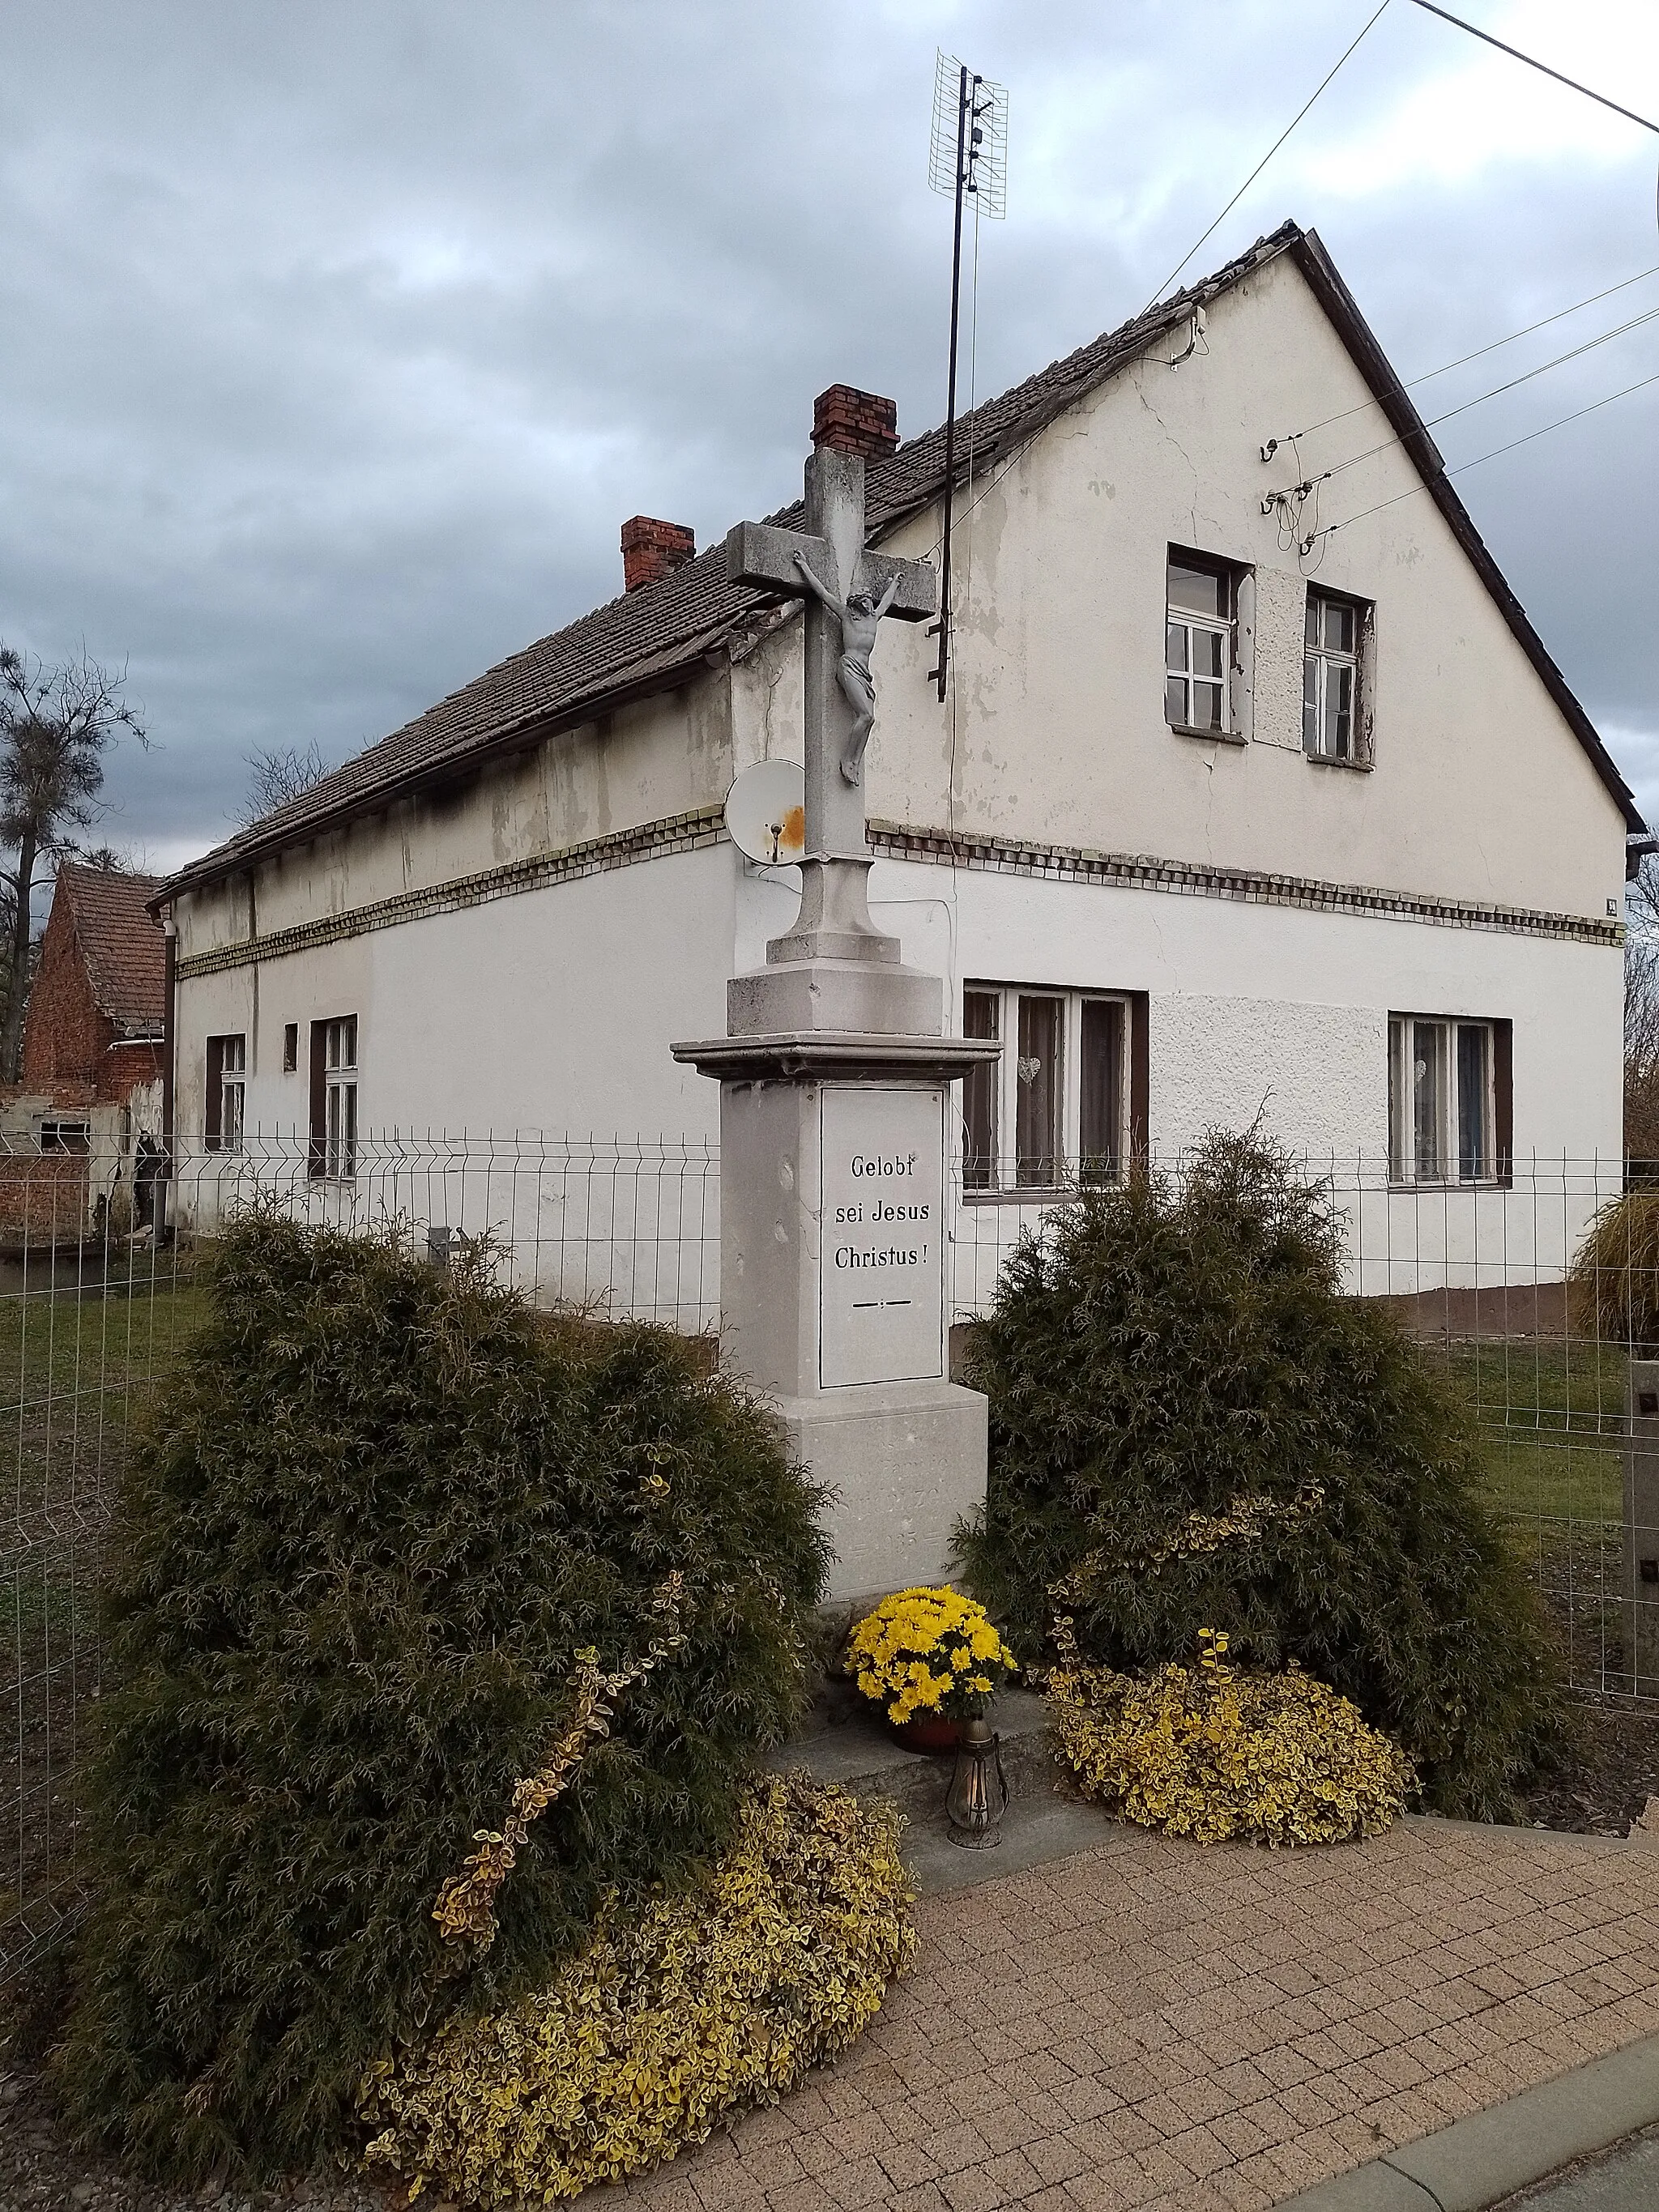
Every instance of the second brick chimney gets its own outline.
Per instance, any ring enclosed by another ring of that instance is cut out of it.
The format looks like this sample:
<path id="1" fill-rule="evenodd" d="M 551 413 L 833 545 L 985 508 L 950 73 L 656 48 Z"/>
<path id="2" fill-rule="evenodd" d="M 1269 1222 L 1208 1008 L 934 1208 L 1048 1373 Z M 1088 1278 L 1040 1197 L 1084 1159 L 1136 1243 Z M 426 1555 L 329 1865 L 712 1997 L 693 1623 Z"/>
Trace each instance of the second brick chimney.
<path id="1" fill-rule="evenodd" d="M 815 448 L 827 446 L 873 460 L 894 453 L 898 443 L 895 401 L 839 383 L 828 388 L 815 399 L 812 441 Z"/>
<path id="2" fill-rule="evenodd" d="M 635 515 L 621 526 L 621 549 L 623 562 L 625 591 L 630 593 L 668 574 L 696 556 L 695 533 L 690 528 L 649 516 Z"/>

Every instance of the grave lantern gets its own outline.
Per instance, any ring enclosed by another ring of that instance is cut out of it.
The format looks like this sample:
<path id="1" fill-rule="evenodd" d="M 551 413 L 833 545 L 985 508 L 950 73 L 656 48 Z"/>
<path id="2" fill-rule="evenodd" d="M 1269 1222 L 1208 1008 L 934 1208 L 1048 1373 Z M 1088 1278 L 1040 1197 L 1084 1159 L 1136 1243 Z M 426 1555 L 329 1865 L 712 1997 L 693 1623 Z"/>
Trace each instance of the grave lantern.
<path id="1" fill-rule="evenodd" d="M 946 1802 L 951 1842 L 967 1849 L 994 1848 L 1000 1844 L 1000 1824 L 1008 1802 L 1008 1790 L 1000 1750 L 1000 1738 L 982 1717 L 976 1717 L 965 1723 Z"/>

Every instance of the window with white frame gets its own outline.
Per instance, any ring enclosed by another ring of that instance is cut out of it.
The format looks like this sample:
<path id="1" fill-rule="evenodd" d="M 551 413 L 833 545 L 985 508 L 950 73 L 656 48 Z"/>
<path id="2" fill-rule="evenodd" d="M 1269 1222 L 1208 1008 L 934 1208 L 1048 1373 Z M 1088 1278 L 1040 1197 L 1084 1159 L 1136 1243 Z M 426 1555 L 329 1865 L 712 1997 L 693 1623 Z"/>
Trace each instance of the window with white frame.
<path id="1" fill-rule="evenodd" d="M 357 1017 L 349 1014 L 312 1024 L 311 1170 L 313 1176 L 350 1180 L 356 1173 L 358 1136 L 357 1097 Z"/>
<path id="2" fill-rule="evenodd" d="M 1122 1173 L 1129 1122 L 1130 1010 L 1127 995 L 971 982 L 963 990 L 963 1035 L 1000 1041 L 1000 1056 L 976 1066 L 964 1080 L 962 1099 L 964 1188 L 970 1194 L 1036 1192 L 1116 1181 Z"/>
<path id="3" fill-rule="evenodd" d="M 1231 566 L 1171 549 L 1167 558 L 1165 711 L 1167 722 L 1176 730 L 1201 734 L 1232 734 L 1233 727 L 1231 698 L 1231 678 L 1236 658 L 1237 577 Z"/>
<path id="4" fill-rule="evenodd" d="M 205 1138 L 208 1149 L 240 1152 L 244 1144 L 246 1057 L 245 1032 L 209 1037 L 207 1041 L 207 1092 L 205 1103 Z"/>
<path id="5" fill-rule="evenodd" d="M 1508 1063 L 1509 1024 L 1417 1015 L 1390 1015 L 1389 1026 L 1390 1173 L 1395 1182 L 1443 1184 L 1499 1182 L 1508 1174 L 1507 1084 L 1500 1081 Z"/>
<path id="6" fill-rule="evenodd" d="M 1353 764 L 1364 758 L 1360 690 L 1360 662 L 1364 610 L 1357 602 L 1310 589 L 1304 623 L 1303 749 L 1312 757 Z"/>

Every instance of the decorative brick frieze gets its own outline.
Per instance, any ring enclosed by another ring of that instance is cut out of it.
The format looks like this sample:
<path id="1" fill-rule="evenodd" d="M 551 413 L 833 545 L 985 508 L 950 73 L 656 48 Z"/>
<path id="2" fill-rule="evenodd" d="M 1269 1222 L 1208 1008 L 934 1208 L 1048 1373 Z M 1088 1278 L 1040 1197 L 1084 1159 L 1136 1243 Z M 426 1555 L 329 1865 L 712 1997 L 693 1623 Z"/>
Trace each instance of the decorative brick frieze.
<path id="1" fill-rule="evenodd" d="M 1618 921 L 1520 908 L 1492 902 L 1452 899 L 1240 869 L 1219 868 L 1141 855 L 1127 855 L 872 821 L 868 831 L 871 848 L 880 856 L 1053 880 L 1078 882 L 1314 910 L 1340 912 L 1618 947 L 1624 943 L 1624 926 Z"/>
<path id="2" fill-rule="evenodd" d="M 1038 880 L 1079 883 L 1384 918 L 1618 947 L 1624 942 L 1624 926 L 1617 921 L 1423 896 L 1281 875 L 1014 841 L 872 821 L 869 844 L 879 857 L 1018 875 Z M 284 957 L 416 920 L 543 889 L 604 872 L 726 842 L 721 809 L 708 807 L 351 909 L 179 960 L 178 975 L 184 979 Z"/>

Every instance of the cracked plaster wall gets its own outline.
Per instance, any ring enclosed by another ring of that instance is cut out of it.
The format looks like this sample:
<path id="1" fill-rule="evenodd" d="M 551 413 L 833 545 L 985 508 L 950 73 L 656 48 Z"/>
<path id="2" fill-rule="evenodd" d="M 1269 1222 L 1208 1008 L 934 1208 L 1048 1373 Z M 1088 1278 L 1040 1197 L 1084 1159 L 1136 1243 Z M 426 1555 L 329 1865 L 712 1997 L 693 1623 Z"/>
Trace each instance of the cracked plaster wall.
<path id="1" fill-rule="evenodd" d="M 1264 491 L 1338 463 L 1386 436 L 1363 380 L 1287 257 L 1214 302 L 1204 351 L 1172 370 L 1164 344 L 1066 413 L 996 481 L 957 533 L 957 693 L 953 720 L 926 683 L 931 642 L 895 623 L 884 625 L 875 662 L 882 706 L 870 762 L 871 811 L 892 819 L 1124 851 L 1596 916 L 1622 890 L 1624 824 L 1615 804 L 1431 501 L 1410 496 L 1327 539 L 1315 580 L 1376 604 L 1371 675 L 1376 766 L 1370 773 L 1310 765 L 1300 750 L 1302 617 L 1310 578 L 1259 506 Z M 1209 743 L 1176 736 L 1164 724 L 1162 690 L 1165 556 L 1172 543 L 1225 556 L 1251 571 L 1255 602 L 1248 745 Z M 1401 449 L 1391 447 L 1323 487 L 1322 520 L 1344 521 L 1419 482 Z M 1351 409 L 1359 411 L 1261 464 L 1261 441 Z M 938 535 L 935 513 L 898 532 L 890 550 L 921 555 Z"/>

